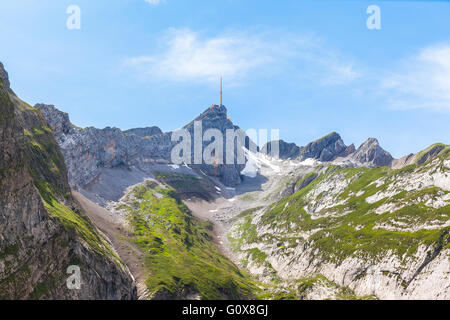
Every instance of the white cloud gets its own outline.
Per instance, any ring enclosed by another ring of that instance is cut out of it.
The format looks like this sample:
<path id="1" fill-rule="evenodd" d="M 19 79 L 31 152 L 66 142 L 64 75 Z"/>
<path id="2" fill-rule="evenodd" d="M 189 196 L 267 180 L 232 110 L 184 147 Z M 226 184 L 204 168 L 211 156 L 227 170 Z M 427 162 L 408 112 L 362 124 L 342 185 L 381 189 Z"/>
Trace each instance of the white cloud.
<path id="1" fill-rule="evenodd" d="M 260 72 L 267 73 L 280 72 L 293 74 L 292 70 L 297 70 L 301 77 L 322 85 L 336 85 L 348 83 L 359 76 L 351 63 L 344 62 L 335 54 L 325 48 L 321 41 L 313 37 L 304 37 L 266 32 L 253 33 L 243 32 L 229 32 L 222 35 L 211 37 L 205 37 L 200 33 L 187 29 L 173 29 L 167 33 L 162 42 L 162 49 L 156 54 L 133 57 L 126 60 L 126 65 L 134 67 L 140 74 L 153 78 L 164 79 L 177 82 L 184 81 L 216 82 L 220 75 L 226 77 L 228 83 L 238 84 L 251 75 Z"/>
<path id="2" fill-rule="evenodd" d="M 162 2 L 164 1 L 161 0 L 146 0 L 144 1 L 152 5 L 158 5 Z"/>
<path id="3" fill-rule="evenodd" d="M 450 45 L 436 45 L 422 49 L 420 53 L 414 57 L 408 59 L 394 72 L 388 75 L 382 82 L 382 92 L 389 97 L 389 107 L 396 109 L 431 109 L 441 111 L 450 111 Z"/>

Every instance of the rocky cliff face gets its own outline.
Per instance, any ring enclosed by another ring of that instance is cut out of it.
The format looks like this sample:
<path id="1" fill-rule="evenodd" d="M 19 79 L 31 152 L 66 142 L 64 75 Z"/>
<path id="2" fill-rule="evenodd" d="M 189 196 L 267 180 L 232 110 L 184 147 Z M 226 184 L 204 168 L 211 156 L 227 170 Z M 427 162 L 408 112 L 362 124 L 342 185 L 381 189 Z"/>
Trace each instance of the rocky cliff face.
<path id="1" fill-rule="evenodd" d="M 359 163 L 368 165 L 373 166 L 391 166 L 393 158 L 388 152 L 381 148 L 377 139 L 373 138 L 370 138 L 362 144 L 355 152 L 351 154 L 351 159 Z"/>
<path id="2" fill-rule="evenodd" d="M 280 141 L 277 141 L 279 150 L 279 158 L 282 159 L 294 159 L 300 156 L 300 152 L 301 148 L 299 147 L 294 143 L 288 143 L 282 140 L 278 140 Z M 273 141 L 266 144 L 262 147 L 261 152 L 265 154 L 270 155 L 272 151 L 272 144 L 276 141 Z"/>
<path id="3" fill-rule="evenodd" d="M 333 132 L 326 136 L 310 143 L 304 147 L 299 147 L 293 143 L 287 143 L 282 140 L 279 141 L 280 159 L 296 159 L 302 161 L 309 159 L 315 159 L 324 162 L 332 161 L 337 159 L 340 161 L 346 161 L 349 165 L 358 166 L 391 166 L 394 160 L 392 156 L 380 146 L 378 140 L 374 138 L 370 138 L 366 141 L 356 150 L 354 143 L 347 147 L 339 134 Z M 272 142 L 268 142 L 262 149 L 262 153 L 270 154 Z M 403 161 L 397 161 L 398 164 Z"/>
<path id="4" fill-rule="evenodd" d="M 41 110 L 55 133 L 56 138 L 63 152 L 69 172 L 69 181 L 73 187 L 84 187 L 96 179 L 103 168 L 137 168 L 143 171 L 149 171 L 149 164 L 171 164 L 171 152 L 176 143 L 170 140 L 172 133 L 162 133 L 160 129 L 155 127 L 133 129 L 125 131 L 115 128 L 98 129 L 91 127 L 82 129 L 71 124 L 67 114 L 60 111 L 51 105 L 38 104 L 35 107 Z M 194 121 L 202 121 L 202 134 L 207 130 L 213 128 L 219 130 L 223 135 L 224 139 L 223 143 L 225 156 L 225 130 L 230 129 L 238 129 L 227 116 L 227 112 L 224 106 L 212 106 L 184 128 L 190 132 L 193 146 L 194 132 Z M 195 169 L 200 169 L 209 175 L 218 177 L 226 186 L 234 186 L 240 183 L 240 172 L 244 166 L 237 164 L 221 164 L 214 166 L 204 163 L 200 165 L 190 165 Z M 204 148 L 209 143 L 204 142 Z"/>
<path id="5" fill-rule="evenodd" d="M 219 177 L 222 182 L 227 186 L 237 186 L 241 181 L 240 172 L 245 168 L 245 159 L 243 163 L 239 163 L 238 154 L 242 149 L 244 147 L 249 149 L 251 143 L 253 150 L 257 150 L 256 146 L 245 134 L 237 125 L 236 127 L 228 116 L 226 106 L 212 105 L 190 123 L 183 128 L 187 129 L 190 133 L 192 138 L 192 147 L 194 144 L 194 122 L 201 122 L 202 126 L 202 135 L 204 135 L 207 130 L 214 129 L 218 130 L 222 136 L 222 156 L 221 163 L 216 165 L 209 165 L 204 163 L 193 167 L 197 167 L 205 172 L 209 175 Z M 234 138 L 233 156 L 234 162 L 233 164 L 226 164 L 227 150 L 227 130 L 231 130 L 234 132 L 241 132 L 245 138 L 241 142 L 239 138 Z M 203 151 L 212 142 L 210 141 L 203 141 Z M 194 158 L 192 156 L 192 162 L 194 162 Z M 217 155 L 216 159 L 220 160 Z"/>
<path id="6" fill-rule="evenodd" d="M 163 134 L 159 128 L 134 129 L 124 132 L 117 128 L 98 129 L 91 127 L 82 129 L 74 126 L 70 121 L 67 113 L 61 112 L 52 105 L 37 104 L 36 108 L 40 109 L 54 131 L 56 139 L 64 155 L 69 174 L 69 182 L 74 187 L 83 187 L 97 178 L 102 168 L 130 167 L 137 166 L 150 162 L 157 163 L 170 163 L 170 152 L 173 145 L 170 138 L 170 134 Z M 156 135 L 146 136 L 151 133 Z"/>
<path id="7" fill-rule="evenodd" d="M 131 275 L 115 253 L 108 242 L 89 221 L 72 198 L 67 180 L 67 173 L 63 157 L 54 138 L 53 134 L 42 114 L 22 101 L 9 90 L 9 82 L 5 81 L 6 71 L 2 73 L 0 84 L 0 148 L 1 152 L 0 165 L 0 299 L 136 299 L 136 289 Z M 76 265 L 80 267 L 81 275 L 81 290 L 69 290 L 66 285 L 66 281 L 69 276 L 66 272 L 69 265 Z"/>
<path id="8" fill-rule="evenodd" d="M 0 78 L 3 84 L 3 85 L 6 89 L 10 89 L 10 84 L 8 74 L 4 67 L 2 63 L 0 61 Z"/>
<path id="9" fill-rule="evenodd" d="M 300 150 L 300 154 L 299 159 L 302 161 L 309 158 L 316 159 L 323 161 L 331 161 L 340 156 L 344 156 L 346 153 L 347 147 L 344 143 L 339 134 L 333 132 L 328 135 L 312 142 L 307 145 Z"/>

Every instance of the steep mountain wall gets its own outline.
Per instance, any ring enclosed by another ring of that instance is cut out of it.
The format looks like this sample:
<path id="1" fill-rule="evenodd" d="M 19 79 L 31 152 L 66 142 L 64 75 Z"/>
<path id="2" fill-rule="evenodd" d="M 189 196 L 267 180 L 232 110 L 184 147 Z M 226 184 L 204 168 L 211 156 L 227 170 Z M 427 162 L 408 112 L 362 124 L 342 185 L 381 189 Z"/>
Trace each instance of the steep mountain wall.
<path id="1" fill-rule="evenodd" d="M 63 157 L 55 140 L 52 131 L 41 113 L 20 100 L 9 88 L 2 78 L 0 84 L 0 191 L 0 299 L 136 299 L 136 289 L 131 275 L 115 253 L 108 242 L 89 221 L 72 198 L 67 179 L 67 173 Z M 66 271 L 69 265 L 76 265 L 80 267 L 81 275 L 81 290 L 69 290 L 65 282 L 69 276 Z"/>

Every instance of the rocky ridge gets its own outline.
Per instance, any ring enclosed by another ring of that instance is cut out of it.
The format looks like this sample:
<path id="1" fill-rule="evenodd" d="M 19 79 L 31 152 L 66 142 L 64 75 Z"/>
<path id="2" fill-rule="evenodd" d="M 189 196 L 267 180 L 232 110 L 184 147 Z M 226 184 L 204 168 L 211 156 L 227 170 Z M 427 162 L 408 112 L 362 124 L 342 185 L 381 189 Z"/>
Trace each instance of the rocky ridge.
<path id="1" fill-rule="evenodd" d="M 67 173 L 63 158 L 50 128 L 41 113 L 20 100 L 10 89 L 6 71 L 0 65 L 0 148 L 2 156 L 0 162 L 0 299 L 133 299 L 137 297 L 133 279 L 127 268 L 117 256 L 106 238 L 91 224 L 72 197 L 67 180 Z M 66 280 L 69 276 L 66 272 L 68 265 L 79 265 L 81 272 L 81 290 L 69 290 L 66 285 Z"/>
<path id="2" fill-rule="evenodd" d="M 285 160 L 287 159 L 303 161 L 307 159 L 314 159 L 324 162 L 328 162 L 336 160 L 340 162 L 346 162 L 350 165 L 355 166 L 366 166 L 370 167 L 379 166 L 391 166 L 394 160 L 390 153 L 381 148 L 377 139 L 373 138 L 367 139 L 357 150 L 353 144 L 347 147 L 338 133 L 333 132 L 308 144 L 304 147 L 299 147 L 293 143 L 287 143 L 282 140 L 278 141 L 280 153 L 279 158 Z M 262 153 L 270 154 L 272 142 L 268 142 L 262 149 Z"/>
<path id="3" fill-rule="evenodd" d="M 98 129 L 91 127 L 82 129 L 75 126 L 71 123 L 67 114 L 56 109 L 53 105 L 37 104 L 35 107 L 41 110 L 55 133 L 56 138 L 65 157 L 69 172 L 69 181 L 73 187 L 84 187 L 95 180 L 99 175 L 102 168 L 115 168 L 120 167 L 135 168 L 148 173 L 150 164 L 171 164 L 171 150 L 178 143 L 171 140 L 172 132 L 164 133 L 157 127 L 134 129 L 123 131 L 117 128 L 110 128 Z M 203 126 L 202 133 L 211 128 L 218 129 L 224 135 L 224 158 L 225 156 L 225 130 L 230 129 L 237 130 L 227 115 L 226 107 L 213 105 L 193 121 L 201 121 Z M 234 186 L 240 183 L 240 172 L 243 168 L 243 164 L 221 164 L 214 166 L 204 163 L 200 165 L 189 165 L 195 169 L 201 169 L 209 175 L 219 178 L 221 182 L 228 186 Z M 183 127 L 192 134 L 190 139 L 194 140 L 194 122 Z"/>

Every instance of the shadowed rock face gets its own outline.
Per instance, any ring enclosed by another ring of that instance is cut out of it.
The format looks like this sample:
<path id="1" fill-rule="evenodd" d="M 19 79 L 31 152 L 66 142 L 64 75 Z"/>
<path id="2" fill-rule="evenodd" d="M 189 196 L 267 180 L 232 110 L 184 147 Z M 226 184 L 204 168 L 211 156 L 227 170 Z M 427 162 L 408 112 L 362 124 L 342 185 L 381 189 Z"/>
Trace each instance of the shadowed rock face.
<path id="1" fill-rule="evenodd" d="M 4 85 L 7 89 L 10 89 L 10 84 L 8 74 L 6 70 L 5 70 L 3 65 L 0 61 L 0 78 L 2 81 Z"/>
<path id="2" fill-rule="evenodd" d="M 380 147 L 378 140 L 374 138 L 370 138 L 364 142 L 351 156 L 353 160 L 360 163 L 367 164 L 375 166 L 391 166 L 393 159 L 389 152 L 385 151 L 384 149 Z"/>
<path id="3" fill-rule="evenodd" d="M 204 163 L 201 165 L 194 165 L 191 167 L 200 169 L 209 175 L 219 177 L 222 182 L 227 186 L 231 186 L 233 187 L 241 183 L 240 172 L 245 168 L 245 163 L 239 163 L 238 154 L 242 149 L 242 147 L 256 151 L 257 147 L 237 125 L 236 127 L 228 116 L 226 106 L 212 105 L 187 125 L 184 128 L 190 132 L 192 140 L 192 146 L 194 146 L 194 122 L 201 122 L 202 126 L 202 136 L 208 129 L 216 129 L 222 134 L 222 159 L 221 164 L 213 165 L 209 165 Z M 227 150 L 227 130 L 231 130 L 234 132 L 240 132 L 244 138 L 242 140 L 235 138 L 233 153 L 234 164 L 226 164 Z M 206 150 L 207 146 L 211 143 L 211 140 L 203 142 L 203 150 Z M 194 163 L 194 158 L 192 154 L 192 163 Z"/>
<path id="4" fill-rule="evenodd" d="M 300 152 L 301 148 L 299 147 L 294 143 L 288 143 L 282 140 L 278 140 L 279 150 L 279 158 L 282 159 L 293 159 L 297 158 L 300 154 Z M 273 141 L 264 145 L 261 151 L 263 153 L 270 155 L 272 151 L 273 147 L 272 144 L 274 143 Z"/>
<path id="5" fill-rule="evenodd" d="M 345 156 L 346 154 L 347 147 L 344 143 L 339 134 L 334 132 L 320 139 L 316 140 L 301 148 L 299 157 L 301 161 L 310 158 L 316 159 L 322 161 L 331 161 L 335 159 L 340 156 Z"/>
<path id="6" fill-rule="evenodd" d="M 63 157 L 48 125 L 41 113 L 25 104 L 6 87 L 2 78 L 0 84 L 0 162 L 0 299 L 137 299 L 137 294 L 133 279 L 127 268 L 112 255 L 102 254 L 94 249 L 94 244 L 108 248 L 106 241 L 88 221 L 83 219 L 84 214 L 72 198 L 67 179 L 67 173 Z M 69 290 L 66 285 L 67 274 L 66 270 L 69 265 L 77 265 L 81 268 L 82 284 L 80 290 Z M 84 221 L 85 231 L 97 239 L 89 243 L 79 232 L 78 226 L 68 225 L 67 215 L 75 220 Z M 105 253 L 112 253 L 111 249 L 105 249 Z M 62 215 L 54 215 L 53 209 Z M 56 209 L 64 206 L 64 211 Z"/>

